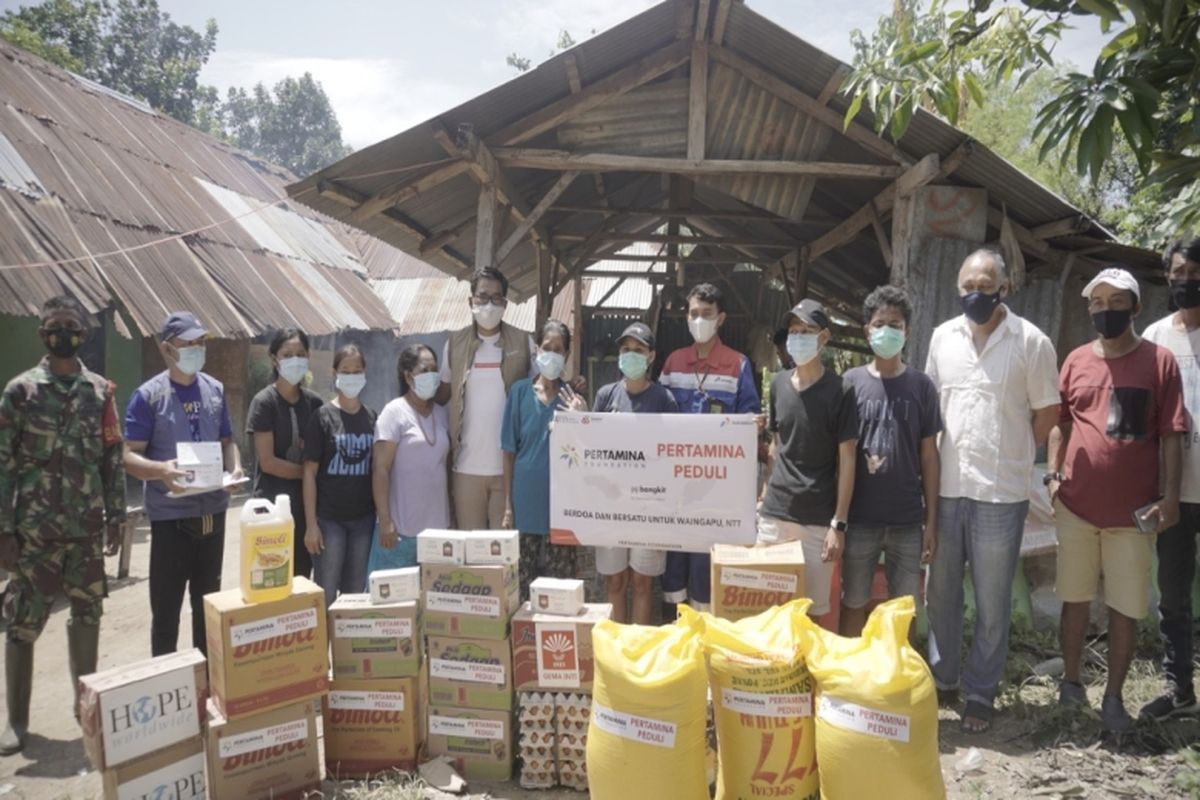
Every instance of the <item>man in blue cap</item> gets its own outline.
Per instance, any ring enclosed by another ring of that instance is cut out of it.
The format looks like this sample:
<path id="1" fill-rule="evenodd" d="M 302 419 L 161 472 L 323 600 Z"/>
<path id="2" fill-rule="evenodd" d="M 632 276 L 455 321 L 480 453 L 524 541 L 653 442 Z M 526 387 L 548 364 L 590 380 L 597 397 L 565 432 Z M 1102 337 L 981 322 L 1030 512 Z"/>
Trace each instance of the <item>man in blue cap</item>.
<path id="1" fill-rule="evenodd" d="M 202 597 L 219 589 L 224 547 L 225 515 L 229 502 L 229 493 L 220 488 L 205 493 L 181 495 L 185 474 L 177 465 L 178 443 L 221 442 L 224 468 L 236 478 L 242 477 L 240 454 L 233 435 L 222 383 L 204 373 L 206 330 L 191 312 L 175 312 L 163 323 L 159 347 L 168 368 L 139 387 L 132 395 L 126 413 L 125 467 L 128 473 L 145 481 L 144 505 L 151 524 L 150 585 L 152 655 L 157 656 L 177 650 L 179 619 L 185 588 L 191 593 L 193 646 L 206 653 Z"/>

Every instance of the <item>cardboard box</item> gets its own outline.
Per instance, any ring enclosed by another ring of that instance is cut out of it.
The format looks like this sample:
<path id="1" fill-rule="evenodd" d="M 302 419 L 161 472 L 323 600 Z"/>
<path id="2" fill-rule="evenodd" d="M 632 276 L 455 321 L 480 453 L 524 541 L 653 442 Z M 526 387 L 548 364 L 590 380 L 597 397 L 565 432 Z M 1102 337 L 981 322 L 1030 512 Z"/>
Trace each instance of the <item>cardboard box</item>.
<path id="1" fill-rule="evenodd" d="M 465 564 L 472 565 L 518 564 L 520 555 L 519 542 L 519 533 L 514 530 L 485 530 L 466 532 Z"/>
<path id="2" fill-rule="evenodd" d="M 104 800 L 142 800 L 146 798 L 169 798 L 173 800 L 206 800 L 208 796 L 205 772 L 204 739 L 199 733 L 183 741 L 101 772 Z"/>
<path id="3" fill-rule="evenodd" d="M 518 565 L 468 566 L 426 564 L 421 567 L 423 608 L 422 621 L 424 632 L 430 636 L 502 640 L 508 638 L 510 618 L 519 605 Z"/>
<path id="4" fill-rule="evenodd" d="M 79 706 L 85 751 L 96 770 L 106 770 L 200 735 L 208 689 L 205 659 L 198 649 L 191 649 L 82 676 Z"/>
<path id="5" fill-rule="evenodd" d="M 461 565 L 465 563 L 465 554 L 467 533 L 463 531 L 434 529 L 428 529 L 418 534 L 417 539 L 417 559 L 419 564 L 448 564 Z"/>
<path id="6" fill-rule="evenodd" d="M 323 717 L 327 774 L 331 777 L 363 777 L 395 768 L 410 771 L 416 770 L 420 748 L 424 738 L 424 673 L 417 677 L 373 680 L 334 680 L 324 704 Z"/>
<path id="7" fill-rule="evenodd" d="M 277 709 L 235 720 L 225 719 L 212 701 L 209 705 L 209 720 L 206 733 L 208 775 L 211 797 L 215 800 L 287 800 L 303 798 L 306 792 L 320 790 L 321 776 L 314 705 L 310 699 Z"/>
<path id="8" fill-rule="evenodd" d="M 446 756 L 451 759 L 457 771 L 469 780 L 507 781 L 511 778 L 513 763 L 513 720 L 511 712 L 430 706 L 427 747 L 429 756 Z"/>
<path id="9" fill-rule="evenodd" d="M 801 542 L 786 542 L 778 544 L 748 547 L 733 545 L 714 545 L 712 549 L 711 571 L 712 581 L 712 612 L 715 616 L 731 620 L 738 620 L 805 596 L 805 562 Z"/>
<path id="10" fill-rule="evenodd" d="M 373 571 L 369 576 L 369 592 L 371 602 L 381 604 L 420 600 L 420 567 L 406 567 L 395 569 Z"/>
<path id="11" fill-rule="evenodd" d="M 320 695 L 327 689 L 329 677 L 328 646 L 324 590 L 304 577 L 295 577 L 290 597 L 266 603 L 245 604 L 238 589 L 205 595 L 204 603 L 211 692 L 223 716 L 231 720 L 249 714 L 256 714 Z"/>
<path id="12" fill-rule="evenodd" d="M 534 609 L 540 612 L 557 615 L 574 616 L 583 612 L 585 601 L 584 581 L 577 579 L 560 579 L 540 577 L 533 580 L 530 585 L 530 601 Z"/>
<path id="13" fill-rule="evenodd" d="M 431 705 L 498 710 L 509 710 L 513 708 L 513 680 L 511 643 L 507 640 L 478 640 L 429 637 L 428 644 L 430 677 L 429 696 Z"/>
<path id="14" fill-rule="evenodd" d="M 328 610 L 328 626 L 331 637 L 334 678 L 396 678 L 417 676 L 421 662 L 421 637 L 419 633 L 418 605 L 415 601 L 386 604 L 373 604 L 367 594 L 342 594 Z"/>
<path id="15" fill-rule="evenodd" d="M 611 618 L 612 604 L 587 604 L 583 614 L 575 617 L 563 617 L 533 611 L 531 603 L 526 603 L 512 619 L 513 666 L 515 687 L 518 691 L 538 691 L 567 689 L 579 691 L 591 691 L 595 668 L 594 653 L 592 647 L 592 628 L 598 621 Z"/>

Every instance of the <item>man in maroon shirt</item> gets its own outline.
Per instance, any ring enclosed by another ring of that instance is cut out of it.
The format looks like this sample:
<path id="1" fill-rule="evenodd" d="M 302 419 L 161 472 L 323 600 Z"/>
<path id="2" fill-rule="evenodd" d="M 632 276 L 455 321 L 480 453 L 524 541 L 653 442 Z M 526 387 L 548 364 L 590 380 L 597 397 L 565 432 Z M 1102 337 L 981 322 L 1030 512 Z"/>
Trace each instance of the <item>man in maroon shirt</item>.
<path id="1" fill-rule="evenodd" d="M 1059 424 L 1050 434 L 1045 482 L 1054 505 L 1059 545 L 1056 590 L 1063 603 L 1060 634 L 1066 673 L 1060 689 L 1060 704 L 1084 706 L 1089 702 L 1080 680 L 1081 657 L 1089 620 L 1089 608 L 1103 572 L 1105 603 L 1108 607 L 1108 679 L 1100 713 L 1106 729 L 1118 733 L 1130 730 L 1134 722 L 1123 706 L 1122 689 L 1133 655 L 1137 621 L 1147 615 L 1155 536 L 1178 521 L 1181 472 L 1181 435 L 1186 429 L 1180 373 L 1172 353 L 1136 335 L 1131 322 L 1141 308 L 1138 281 L 1125 269 L 1109 268 L 1099 273 L 1083 291 L 1099 339 L 1074 350 L 1065 360 L 1060 377 L 1061 407 Z"/>

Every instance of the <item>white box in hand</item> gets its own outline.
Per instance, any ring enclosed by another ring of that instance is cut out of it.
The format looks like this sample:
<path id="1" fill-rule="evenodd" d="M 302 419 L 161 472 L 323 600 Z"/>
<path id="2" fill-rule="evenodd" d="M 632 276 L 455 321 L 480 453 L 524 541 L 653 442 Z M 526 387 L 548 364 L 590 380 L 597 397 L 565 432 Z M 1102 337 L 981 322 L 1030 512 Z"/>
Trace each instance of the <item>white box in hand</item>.
<path id="1" fill-rule="evenodd" d="M 178 481 L 179 485 L 189 488 L 207 488 L 218 489 L 222 487 L 223 479 L 223 455 L 221 442 L 178 442 L 177 447 L 177 468 L 187 474 Z"/>

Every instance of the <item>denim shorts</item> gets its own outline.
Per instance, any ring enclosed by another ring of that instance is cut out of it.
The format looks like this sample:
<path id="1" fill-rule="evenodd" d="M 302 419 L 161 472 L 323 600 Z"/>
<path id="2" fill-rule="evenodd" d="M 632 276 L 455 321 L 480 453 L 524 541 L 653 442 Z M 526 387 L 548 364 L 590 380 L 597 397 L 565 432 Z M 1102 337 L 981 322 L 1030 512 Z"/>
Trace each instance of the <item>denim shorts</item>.
<path id="1" fill-rule="evenodd" d="M 881 553 L 885 554 L 885 568 L 889 598 L 907 595 L 920 598 L 920 586 L 923 525 L 909 525 L 905 526 L 852 526 L 846 534 L 842 568 L 843 605 L 856 609 L 865 607 L 870 602 L 872 584 Z"/>

